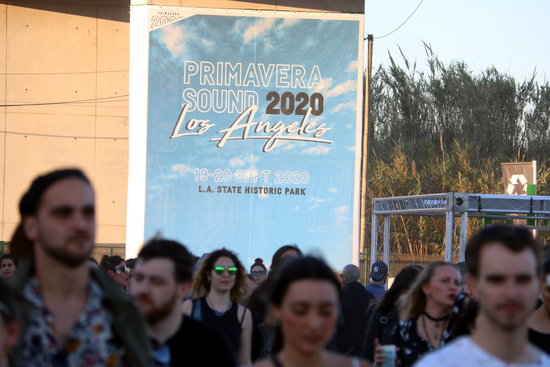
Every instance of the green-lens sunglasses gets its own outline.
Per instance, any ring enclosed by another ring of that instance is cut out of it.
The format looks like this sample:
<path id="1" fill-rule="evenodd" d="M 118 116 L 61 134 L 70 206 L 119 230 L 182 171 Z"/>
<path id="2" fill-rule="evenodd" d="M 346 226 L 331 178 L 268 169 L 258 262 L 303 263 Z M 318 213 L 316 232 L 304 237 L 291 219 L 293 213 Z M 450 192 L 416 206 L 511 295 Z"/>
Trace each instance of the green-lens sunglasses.
<path id="1" fill-rule="evenodd" d="M 230 266 L 226 267 L 222 266 L 215 266 L 213 269 L 217 275 L 223 275 L 226 269 L 227 269 L 228 273 L 230 276 L 234 276 L 237 274 L 238 270 L 238 268 L 234 266 Z"/>

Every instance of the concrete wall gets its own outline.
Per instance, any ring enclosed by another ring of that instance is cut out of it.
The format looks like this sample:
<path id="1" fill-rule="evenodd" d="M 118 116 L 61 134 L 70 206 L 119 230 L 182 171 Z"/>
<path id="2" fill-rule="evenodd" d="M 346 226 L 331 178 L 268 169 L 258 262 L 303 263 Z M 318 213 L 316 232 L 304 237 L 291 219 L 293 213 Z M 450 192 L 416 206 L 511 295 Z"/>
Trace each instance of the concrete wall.
<path id="1" fill-rule="evenodd" d="M 5 106 L 0 109 L 0 239 L 8 242 L 19 219 L 17 205 L 22 193 L 37 174 L 59 167 L 74 166 L 82 168 L 92 180 L 97 192 L 98 214 L 98 243 L 125 243 L 128 143 L 129 5 L 122 1 L 106 1 L 102 4 L 75 1 L 57 5 L 55 1 L 33 3 L 20 1 L 0 4 L 0 105 Z"/>
<path id="2" fill-rule="evenodd" d="M 8 242 L 19 220 L 17 205 L 22 194 L 36 175 L 55 168 L 72 166 L 82 168 L 93 182 L 97 193 L 98 228 L 97 243 L 123 244 L 125 240 L 128 160 L 129 1 L 113 0 L 60 0 L 24 1 L 0 1 L 0 240 Z M 327 0 L 323 1 L 303 0 L 256 1 L 204 0 L 157 0 L 151 1 L 132 1 L 137 4 L 280 10 L 364 12 L 364 2 L 360 0 Z"/>

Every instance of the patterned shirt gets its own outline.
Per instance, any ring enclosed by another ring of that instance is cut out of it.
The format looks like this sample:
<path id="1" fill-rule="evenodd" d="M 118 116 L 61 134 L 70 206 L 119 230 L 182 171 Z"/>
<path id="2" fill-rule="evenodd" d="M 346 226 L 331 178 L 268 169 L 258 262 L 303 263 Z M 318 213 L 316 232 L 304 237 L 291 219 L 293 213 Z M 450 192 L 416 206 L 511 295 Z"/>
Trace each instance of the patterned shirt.
<path id="1" fill-rule="evenodd" d="M 399 348 L 397 354 L 397 365 L 400 367 L 410 367 L 426 353 L 434 351 L 435 349 L 430 343 L 418 334 L 417 329 L 417 323 L 415 319 L 401 320 L 394 336 L 394 344 Z M 441 346 L 447 343 L 451 340 L 451 336 L 447 329 L 442 335 Z"/>
<path id="2" fill-rule="evenodd" d="M 22 338 L 22 353 L 16 357 L 16 366 L 51 367 L 97 367 L 101 366 L 110 367 L 120 367 L 124 365 L 122 359 L 124 351 L 114 334 L 112 327 L 112 315 L 104 308 L 102 303 L 103 299 L 102 292 L 98 284 L 92 278 L 88 287 L 88 297 L 85 306 L 64 342 L 63 343 L 55 333 L 55 321 L 53 316 L 47 308 L 42 297 L 38 279 L 34 276 L 24 288 L 23 295 L 30 304 L 30 309 L 25 320 L 27 325 Z"/>

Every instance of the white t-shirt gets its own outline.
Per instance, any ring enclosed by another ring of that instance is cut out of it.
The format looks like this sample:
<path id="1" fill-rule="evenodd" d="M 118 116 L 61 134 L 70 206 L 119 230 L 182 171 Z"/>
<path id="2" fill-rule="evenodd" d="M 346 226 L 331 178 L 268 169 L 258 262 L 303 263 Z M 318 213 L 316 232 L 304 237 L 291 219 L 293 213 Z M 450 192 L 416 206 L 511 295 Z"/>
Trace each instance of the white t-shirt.
<path id="1" fill-rule="evenodd" d="M 437 366 L 454 367 L 468 367 L 472 366 L 489 367 L 511 367 L 515 366 L 520 367 L 550 367 L 550 357 L 541 351 L 540 359 L 537 363 L 527 364 L 509 364 L 491 355 L 477 345 L 468 337 L 462 337 L 434 352 L 427 354 L 414 365 L 414 367 L 433 367 Z"/>

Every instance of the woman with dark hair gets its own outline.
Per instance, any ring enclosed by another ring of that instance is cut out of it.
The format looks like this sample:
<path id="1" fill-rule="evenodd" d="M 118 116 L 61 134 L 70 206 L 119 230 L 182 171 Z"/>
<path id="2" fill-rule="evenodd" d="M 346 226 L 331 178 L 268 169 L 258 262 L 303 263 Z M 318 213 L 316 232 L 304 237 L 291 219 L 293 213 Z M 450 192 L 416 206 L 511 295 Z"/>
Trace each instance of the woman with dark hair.
<path id="1" fill-rule="evenodd" d="M 304 255 L 297 245 L 293 244 L 288 244 L 290 245 L 285 245 L 279 248 L 274 254 L 272 258 L 271 267 L 270 265 L 271 270 L 275 269 L 279 264 L 282 260 L 296 257 L 300 257 Z"/>
<path id="2" fill-rule="evenodd" d="M 185 301 L 182 306 L 182 312 L 220 331 L 227 339 L 241 365 L 249 365 L 251 361 L 251 344 L 252 318 L 249 310 L 238 304 L 239 300 L 245 289 L 246 283 L 246 274 L 242 264 L 234 253 L 226 249 L 220 249 L 209 254 L 204 260 L 195 276 L 193 284 L 193 291 L 196 299 Z"/>
<path id="3" fill-rule="evenodd" d="M 378 299 L 377 303 L 372 305 L 369 309 L 370 316 L 368 318 L 368 322 L 363 347 L 362 356 L 371 361 L 374 361 L 374 350 L 375 340 L 384 345 L 393 343 L 393 336 L 399 322 L 398 308 L 397 306 L 399 298 L 411 287 L 419 273 L 422 271 L 422 267 L 417 265 L 409 265 L 402 269 L 396 276 L 392 285 L 386 293 Z"/>
<path id="4" fill-rule="evenodd" d="M 418 275 L 416 280 L 405 296 L 400 299 L 400 321 L 394 336 L 393 344 L 397 345 L 397 366 L 402 367 L 411 366 L 425 354 L 434 350 L 449 342 L 452 338 L 450 331 L 452 311 L 456 300 L 462 289 L 462 277 L 460 272 L 453 264 L 446 262 L 435 262 L 430 264 Z M 376 347 L 375 352 L 375 362 L 380 363 L 384 361 L 381 347 Z"/>
<path id="5" fill-rule="evenodd" d="M 251 267 L 250 269 L 250 273 L 251 277 L 258 286 L 260 284 L 267 279 L 267 269 L 263 263 L 263 260 L 260 258 L 256 258 L 254 263 Z"/>
<path id="6" fill-rule="evenodd" d="M 100 269 L 107 273 L 108 276 L 125 291 L 127 288 L 129 276 L 129 270 L 126 265 L 124 259 L 117 255 L 111 256 L 103 255 L 99 265 Z"/>
<path id="7" fill-rule="evenodd" d="M 17 268 L 19 264 L 18 258 L 9 253 L 5 253 L 0 256 L 0 277 L 7 281 L 11 281 L 14 277 Z"/>
<path id="8" fill-rule="evenodd" d="M 294 366 L 307 367 L 350 367 L 369 366 L 366 362 L 331 352 L 324 348 L 333 336 L 338 318 L 340 298 L 340 283 L 333 271 L 321 260 L 311 257 L 301 257 L 282 264 L 276 271 L 271 284 L 269 300 L 273 317 L 278 321 L 275 340 L 273 346 L 271 358 L 262 360 L 253 366 L 260 367 L 290 367 Z"/>

